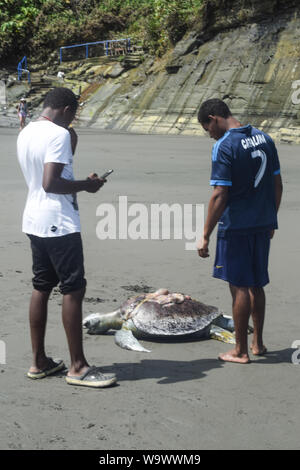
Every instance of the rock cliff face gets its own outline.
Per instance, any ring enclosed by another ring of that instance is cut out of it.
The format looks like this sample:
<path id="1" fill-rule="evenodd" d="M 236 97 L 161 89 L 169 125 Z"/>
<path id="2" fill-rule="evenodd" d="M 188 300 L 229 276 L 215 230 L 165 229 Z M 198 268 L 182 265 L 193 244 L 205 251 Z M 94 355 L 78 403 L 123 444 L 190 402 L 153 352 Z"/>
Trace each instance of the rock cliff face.
<path id="1" fill-rule="evenodd" d="M 174 50 L 158 61 L 149 58 L 139 67 L 106 79 L 89 99 L 88 103 L 82 108 L 79 121 L 81 125 L 146 133 L 193 134 L 204 134 L 197 120 L 197 109 L 204 100 L 214 97 L 224 99 L 228 104 L 235 115 L 244 123 L 250 122 L 254 125 L 263 128 L 280 140 L 300 142 L 300 80 L 300 43 L 300 22 L 298 1 L 254 0 L 208 0 L 204 3 L 202 18 L 196 31 L 190 33 L 178 43 Z"/>
<path id="2" fill-rule="evenodd" d="M 300 0 L 205 0 L 194 31 L 189 32 L 178 44 L 161 59 L 143 55 L 143 51 L 138 51 L 122 60 L 118 57 L 103 57 L 79 62 L 58 64 L 56 51 L 49 59 L 50 66 L 39 65 L 32 69 L 32 87 L 23 82 L 13 86 L 9 81 L 7 88 L 7 105 L 4 112 L 0 111 L 0 125 L 17 125 L 15 106 L 20 96 L 26 94 L 34 116 L 46 92 L 52 86 L 68 86 L 81 96 L 78 125 L 142 133 L 158 133 L 196 135 L 204 135 L 203 131 L 197 120 L 197 110 L 204 100 L 214 97 L 225 99 L 235 116 L 243 123 L 250 123 L 270 133 L 277 140 L 300 143 Z M 65 82 L 57 80 L 57 70 L 65 72 Z"/>

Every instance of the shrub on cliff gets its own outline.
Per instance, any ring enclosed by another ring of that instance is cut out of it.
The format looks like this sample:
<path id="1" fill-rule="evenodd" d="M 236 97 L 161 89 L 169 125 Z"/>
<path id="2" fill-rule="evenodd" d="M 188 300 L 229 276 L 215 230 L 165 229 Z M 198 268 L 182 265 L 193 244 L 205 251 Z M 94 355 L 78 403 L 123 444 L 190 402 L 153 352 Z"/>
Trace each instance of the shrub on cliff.
<path id="1" fill-rule="evenodd" d="M 64 45 L 69 45 L 73 43 L 90 42 L 130 35 L 134 39 L 145 43 L 146 47 L 159 56 L 169 47 L 176 43 L 185 33 L 200 7 L 202 0 L 0 0 L 0 58 L 5 59 L 11 58 L 14 60 L 25 53 L 43 59 L 54 49 Z"/>

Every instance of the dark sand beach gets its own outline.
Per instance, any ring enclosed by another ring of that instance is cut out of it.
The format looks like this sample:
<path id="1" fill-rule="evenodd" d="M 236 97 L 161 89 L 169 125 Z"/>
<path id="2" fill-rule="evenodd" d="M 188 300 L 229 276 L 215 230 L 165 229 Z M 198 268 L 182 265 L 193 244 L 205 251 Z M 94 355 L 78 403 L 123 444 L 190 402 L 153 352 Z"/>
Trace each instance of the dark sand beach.
<path id="1" fill-rule="evenodd" d="M 31 287 L 31 254 L 28 239 L 21 231 L 21 221 L 27 190 L 16 157 L 17 129 L 0 128 L 1 156 L 0 165 L 1 217 L 0 250 L 1 316 L 0 339 L 6 343 L 6 364 L 0 364 L 0 449 L 181 449 L 299 449 L 300 418 L 299 399 L 300 366 L 291 362 L 293 341 L 300 340 L 299 313 L 299 258 L 300 252 L 299 229 L 299 189 L 300 169 L 299 146 L 278 145 L 282 168 L 284 194 L 279 216 L 280 229 L 273 238 L 270 259 L 270 284 L 266 287 L 267 305 L 265 341 L 269 354 L 264 357 L 251 357 L 252 363 L 244 366 L 218 362 L 218 354 L 231 346 L 212 340 L 173 343 L 143 342 L 153 352 L 146 354 L 122 350 L 114 344 L 113 335 L 95 336 L 84 335 L 85 354 L 91 364 L 102 366 L 104 371 L 114 371 L 118 377 L 118 385 L 112 388 L 97 390 L 67 385 L 63 374 L 36 381 L 30 380 L 25 375 L 31 364 L 31 347 L 29 335 L 28 310 Z M 216 306 L 231 315 L 231 299 L 227 284 L 211 277 L 215 248 L 215 234 L 211 240 L 210 258 L 203 260 L 193 251 L 186 251 L 184 240 L 99 240 L 96 235 L 97 218 L 96 209 L 102 203 L 117 205 L 119 196 L 128 196 L 128 203 L 205 204 L 206 209 L 211 191 L 209 184 L 212 140 L 205 138 L 151 135 L 130 135 L 79 129 L 79 142 L 74 164 L 75 177 L 81 179 L 94 171 L 100 174 L 111 167 L 115 170 L 103 189 L 96 194 L 80 193 L 78 197 L 81 217 L 87 284 L 84 314 L 113 311 L 137 289 L 165 287 L 173 291 L 184 292 L 205 303 Z M 68 350 L 61 319 L 61 294 L 53 292 L 49 306 L 46 342 L 48 355 L 62 358 L 69 364 Z"/>

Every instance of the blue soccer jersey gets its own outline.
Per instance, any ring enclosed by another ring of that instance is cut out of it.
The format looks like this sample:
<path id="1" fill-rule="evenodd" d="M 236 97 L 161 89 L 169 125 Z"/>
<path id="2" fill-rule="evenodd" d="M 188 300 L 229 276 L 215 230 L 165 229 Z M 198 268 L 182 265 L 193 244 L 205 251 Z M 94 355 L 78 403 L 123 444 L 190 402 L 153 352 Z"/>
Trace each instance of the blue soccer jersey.
<path id="1" fill-rule="evenodd" d="M 252 232 L 277 228 L 277 217 L 274 182 L 274 175 L 281 173 L 277 151 L 274 143 L 270 136 L 250 125 L 241 127 L 230 129 L 222 138 L 217 141 L 213 148 L 212 157 L 212 170 L 210 184 L 214 186 L 224 185 L 229 187 L 229 198 L 225 209 L 219 222 L 219 232 L 234 230 Z"/>

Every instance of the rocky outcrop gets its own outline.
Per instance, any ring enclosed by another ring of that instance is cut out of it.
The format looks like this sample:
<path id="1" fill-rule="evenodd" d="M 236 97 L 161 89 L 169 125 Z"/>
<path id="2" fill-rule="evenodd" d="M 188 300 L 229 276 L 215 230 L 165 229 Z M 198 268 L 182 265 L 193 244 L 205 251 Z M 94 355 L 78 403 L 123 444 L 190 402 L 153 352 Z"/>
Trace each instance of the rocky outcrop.
<path id="1" fill-rule="evenodd" d="M 297 87 L 300 91 L 300 68 L 300 22 L 298 10 L 294 6 L 296 2 L 286 2 L 278 10 L 275 5 L 284 3 L 271 1 L 230 2 L 225 0 L 220 2 L 206 2 L 206 10 L 201 31 L 190 32 L 183 40 L 178 43 L 174 50 L 159 61 L 146 60 L 142 66 L 114 80 L 108 80 L 100 86 L 80 115 L 80 124 L 104 128 L 146 133 L 204 134 L 197 120 L 197 110 L 201 102 L 212 97 L 224 99 L 229 105 L 235 115 L 244 123 L 250 122 L 254 125 L 263 128 L 277 139 L 300 142 L 300 92 L 297 96 Z M 233 3 L 247 5 L 239 14 L 231 9 Z M 214 4 L 219 4 L 219 10 L 214 8 Z"/>
<path id="2" fill-rule="evenodd" d="M 197 111 L 202 101 L 214 97 L 224 99 L 229 105 L 234 115 L 244 123 L 248 122 L 267 131 L 278 140 L 300 142 L 300 23 L 298 2 L 293 0 L 280 1 L 276 0 L 206 0 L 204 4 L 201 18 L 194 31 L 190 31 L 177 46 L 160 60 L 146 55 L 138 61 L 105 58 L 93 59 L 93 63 L 62 64 L 66 76 L 64 84 L 82 92 L 78 124 L 97 128 L 121 130 L 132 132 L 200 135 L 205 134 L 197 120 Z"/>
<path id="3" fill-rule="evenodd" d="M 108 80 L 100 86 L 80 115 L 81 124 L 104 128 L 125 130 L 133 132 L 200 134 L 204 133 L 197 122 L 197 110 L 201 102 L 212 97 L 222 98 L 227 102 L 235 115 L 243 122 L 249 122 L 284 140 L 300 141 L 300 108 L 296 94 L 296 81 L 300 79 L 300 23 L 297 11 L 293 10 L 274 18 L 267 18 L 262 21 L 227 29 L 200 44 L 199 34 L 195 31 L 190 33 L 176 46 L 173 52 L 157 63 L 149 60 L 128 76 L 124 75 L 115 80 Z"/>

